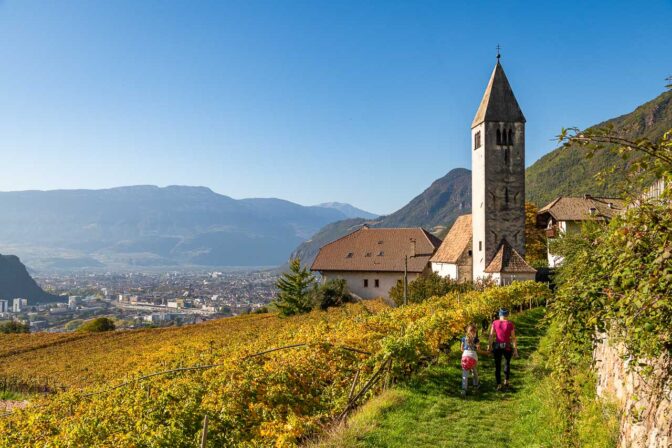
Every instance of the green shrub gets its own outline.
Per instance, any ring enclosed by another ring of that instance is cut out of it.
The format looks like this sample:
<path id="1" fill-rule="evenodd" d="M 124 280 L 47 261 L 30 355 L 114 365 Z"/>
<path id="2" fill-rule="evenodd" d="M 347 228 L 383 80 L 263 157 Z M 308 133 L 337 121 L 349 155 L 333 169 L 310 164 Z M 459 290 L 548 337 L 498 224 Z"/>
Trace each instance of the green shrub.
<path id="1" fill-rule="evenodd" d="M 330 279 L 315 289 L 315 301 L 321 310 L 326 310 L 331 307 L 341 306 L 349 302 L 353 302 L 353 298 L 348 290 L 346 281 L 343 279 Z"/>
<path id="2" fill-rule="evenodd" d="M 99 332 L 112 331 L 116 328 L 114 323 L 111 319 L 104 317 L 100 317 L 84 322 L 78 329 L 78 331 L 87 332 Z"/>
<path id="3" fill-rule="evenodd" d="M 459 283 L 456 281 L 448 278 L 442 277 L 434 272 L 422 274 L 414 280 L 408 283 L 407 292 L 407 299 L 408 303 L 420 303 L 432 297 L 445 295 L 451 292 L 464 292 L 475 289 L 471 282 L 465 282 Z M 404 290 L 403 279 L 400 279 L 394 287 L 389 292 L 389 297 L 398 305 L 404 304 Z"/>
<path id="4" fill-rule="evenodd" d="M 0 324 L 0 333 L 4 334 L 15 333 L 30 333 L 30 327 L 28 323 L 23 323 L 16 321 L 11 321 Z"/>

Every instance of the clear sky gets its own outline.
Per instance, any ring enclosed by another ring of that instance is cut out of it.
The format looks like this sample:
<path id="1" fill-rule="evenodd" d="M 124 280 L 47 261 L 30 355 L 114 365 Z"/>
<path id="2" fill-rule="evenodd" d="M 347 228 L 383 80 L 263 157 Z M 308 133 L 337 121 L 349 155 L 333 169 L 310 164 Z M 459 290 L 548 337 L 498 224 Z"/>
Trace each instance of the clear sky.
<path id="1" fill-rule="evenodd" d="M 0 1 L 0 190 L 113 187 L 133 184 L 202 185 L 232 197 L 279 197 L 307 205 L 327 201 L 344 201 L 377 213 L 393 212 L 454 167 L 470 167 L 469 128 L 495 61 L 495 45 L 501 44 L 503 65 L 527 120 L 527 165 L 555 147 L 552 139 L 563 126 L 587 126 L 629 111 L 663 91 L 664 79 L 672 73 L 672 1 L 545 2 L 541 1 L 267 1 L 14 1 Z"/>

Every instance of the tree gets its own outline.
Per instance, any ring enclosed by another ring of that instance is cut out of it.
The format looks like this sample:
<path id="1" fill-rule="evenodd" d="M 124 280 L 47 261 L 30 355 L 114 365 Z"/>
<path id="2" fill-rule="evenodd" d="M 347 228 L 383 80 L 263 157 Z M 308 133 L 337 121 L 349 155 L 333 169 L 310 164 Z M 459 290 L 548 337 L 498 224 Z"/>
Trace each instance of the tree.
<path id="1" fill-rule="evenodd" d="M 78 329 L 78 331 L 87 332 L 99 332 L 112 331 L 116 328 L 114 323 L 111 319 L 104 317 L 100 317 L 84 322 Z"/>
<path id="2" fill-rule="evenodd" d="M 353 299 L 347 288 L 347 282 L 343 279 L 333 279 L 326 282 L 316 289 L 315 299 L 315 303 L 319 306 L 321 310 L 326 310 L 331 307 L 337 307 L 353 301 Z"/>
<path id="3" fill-rule="evenodd" d="M 408 284 L 407 298 L 408 303 L 418 303 L 426 300 L 434 296 L 441 296 L 447 294 L 452 291 L 465 291 L 473 289 L 473 285 L 469 282 L 458 283 L 458 282 L 449 278 L 442 277 L 433 271 L 429 273 L 424 273 Z M 392 300 L 398 305 L 402 305 L 404 301 L 403 292 L 403 281 L 401 278 L 394 287 L 390 290 L 389 295 Z"/>
<path id="4" fill-rule="evenodd" d="M 0 324 L 0 334 L 19 333 L 30 333 L 30 327 L 28 323 L 22 323 L 18 321 L 11 321 Z"/>
<path id="5" fill-rule="evenodd" d="M 283 273 L 276 283 L 278 293 L 274 304 L 282 315 L 286 316 L 308 312 L 312 309 L 313 303 L 313 296 L 311 293 L 311 288 L 315 282 L 315 278 L 310 272 L 307 267 L 303 267 L 299 258 L 290 259 L 290 271 Z"/>
<path id="6" fill-rule="evenodd" d="M 529 264 L 535 267 L 548 267 L 546 241 L 543 229 L 538 229 L 536 219 L 538 209 L 533 203 L 525 202 L 525 239 L 526 260 Z"/>

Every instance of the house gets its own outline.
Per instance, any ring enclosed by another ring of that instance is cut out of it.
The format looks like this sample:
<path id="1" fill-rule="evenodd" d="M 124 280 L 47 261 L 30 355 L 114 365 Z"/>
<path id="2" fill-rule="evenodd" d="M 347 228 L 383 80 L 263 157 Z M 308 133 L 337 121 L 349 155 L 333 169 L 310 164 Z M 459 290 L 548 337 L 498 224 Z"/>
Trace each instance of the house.
<path id="1" fill-rule="evenodd" d="M 321 247 L 310 269 L 320 273 L 324 281 L 335 279 L 344 279 L 351 293 L 365 299 L 380 297 L 388 298 L 390 289 L 407 273 L 409 283 L 422 273 L 430 271 L 430 260 L 442 241 L 422 228 L 371 228 L 364 226 L 360 229 Z"/>
<path id="2" fill-rule="evenodd" d="M 432 270 L 440 275 L 460 281 L 494 280 L 497 284 L 505 284 L 515 280 L 535 280 L 536 270 L 525 262 L 525 118 L 505 74 L 498 55 L 497 62 L 471 126 L 472 157 L 472 214 L 460 216 L 453 226 L 432 260 Z"/>
<path id="3" fill-rule="evenodd" d="M 432 271 L 443 277 L 446 277 L 461 282 L 472 281 L 472 266 L 473 262 L 472 249 L 472 214 L 466 214 L 458 217 L 439 248 L 431 259 L 431 263 Z"/>
<path id="4" fill-rule="evenodd" d="M 587 194 L 582 197 L 559 197 L 538 211 L 537 216 L 537 226 L 545 230 L 549 241 L 563 234 L 569 234 L 580 231 L 583 222 L 593 220 L 608 221 L 618 214 L 624 211 L 627 202 L 619 198 L 594 197 Z M 562 257 L 551 253 L 549 245 L 548 256 L 549 267 L 557 267 L 562 261 Z"/>

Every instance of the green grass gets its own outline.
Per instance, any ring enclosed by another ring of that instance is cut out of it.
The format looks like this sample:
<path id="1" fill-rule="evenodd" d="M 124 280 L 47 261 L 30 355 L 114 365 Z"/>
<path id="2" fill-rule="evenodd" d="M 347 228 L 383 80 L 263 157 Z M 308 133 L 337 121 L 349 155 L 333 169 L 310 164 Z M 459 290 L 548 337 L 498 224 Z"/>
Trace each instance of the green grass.
<path id="1" fill-rule="evenodd" d="M 29 397 L 25 394 L 11 391 L 0 391 L 0 400 L 5 400 L 20 401 L 25 400 Z"/>
<path id="2" fill-rule="evenodd" d="M 443 356 L 437 364 L 426 369 L 416 376 L 408 383 L 385 392 L 368 403 L 350 419 L 348 426 L 334 429 L 330 435 L 317 445 L 324 447 L 486 447 L 499 446 L 514 447 L 553 446 L 544 442 L 544 433 L 537 428 L 519 424 L 528 412 L 534 412 L 538 395 L 533 393 L 540 382 L 539 375 L 532 367 L 530 359 L 537 348 L 543 331 L 539 324 L 543 315 L 543 309 L 536 309 L 514 317 L 519 345 L 520 358 L 512 360 L 511 375 L 512 390 L 504 393 L 495 391 L 494 362 L 491 356 L 481 356 L 479 362 L 480 392 L 461 398 L 461 368 L 459 364 L 460 351 L 454 349 L 449 356 Z"/>

